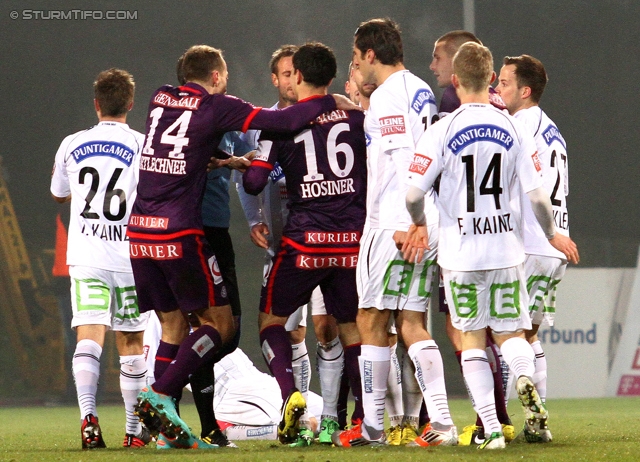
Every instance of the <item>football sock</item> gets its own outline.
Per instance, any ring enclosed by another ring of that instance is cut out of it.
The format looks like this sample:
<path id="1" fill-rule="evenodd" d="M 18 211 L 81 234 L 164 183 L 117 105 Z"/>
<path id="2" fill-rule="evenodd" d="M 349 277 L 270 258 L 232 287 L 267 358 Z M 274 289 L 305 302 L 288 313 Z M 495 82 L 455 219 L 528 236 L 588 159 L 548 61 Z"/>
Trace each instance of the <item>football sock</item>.
<path id="1" fill-rule="evenodd" d="M 485 434 L 490 434 L 494 432 L 502 432 L 502 428 L 495 411 L 495 406 L 493 388 L 493 378 L 487 358 L 486 351 L 478 349 L 471 349 L 462 352 L 462 362 L 463 374 L 474 408 L 481 419 Z"/>
<path id="2" fill-rule="evenodd" d="M 423 398 L 422 392 L 415 376 L 415 366 L 409 354 L 405 352 L 402 356 L 402 387 L 403 419 L 403 423 L 410 423 L 413 427 L 417 428 L 419 421 L 419 415 L 422 404 Z M 400 348 L 404 350 L 404 345 Z"/>
<path id="3" fill-rule="evenodd" d="M 224 432 L 227 438 L 232 441 L 247 440 L 276 440 L 278 436 L 277 429 L 278 426 L 275 424 L 273 425 L 257 426 L 235 425 L 230 426 L 225 429 Z"/>
<path id="4" fill-rule="evenodd" d="M 196 407 L 200 421 L 201 427 L 201 437 L 207 436 L 214 430 L 219 428 L 215 416 L 213 407 L 214 399 L 215 380 L 214 379 L 213 365 L 209 364 L 204 364 L 190 376 L 190 381 L 194 403 Z"/>
<path id="5" fill-rule="evenodd" d="M 497 353 L 499 349 L 495 343 L 489 339 L 487 341 L 488 345 L 486 349 L 489 362 L 492 372 L 494 383 L 494 400 L 496 407 L 496 414 L 501 424 L 511 425 L 511 421 L 507 411 L 506 403 L 504 395 L 504 390 L 503 373 L 499 357 Z"/>
<path id="6" fill-rule="evenodd" d="M 167 343 L 161 340 L 158 347 L 156 354 L 154 369 L 154 375 L 155 381 L 162 377 L 167 368 L 170 364 L 175 358 L 178 352 L 180 345 L 178 345 Z"/>
<path id="7" fill-rule="evenodd" d="M 213 368 L 213 357 L 222 345 L 221 337 L 217 330 L 211 326 L 206 324 L 199 327 L 194 331 L 184 340 L 180 346 L 175 359 L 166 369 L 163 375 L 154 383 L 153 388 L 156 392 L 165 394 L 175 398 L 181 396 L 182 388 L 186 384 L 190 374 L 194 373 L 199 367 L 208 364 Z"/>
<path id="8" fill-rule="evenodd" d="M 542 401 L 546 402 L 547 382 L 547 364 L 546 357 L 539 340 L 531 344 L 533 350 L 535 355 L 535 372 L 533 376 L 533 381 L 535 386 Z"/>
<path id="9" fill-rule="evenodd" d="M 88 339 L 83 339 L 77 343 L 73 357 L 72 364 L 72 368 L 80 410 L 82 420 L 90 413 L 97 417 L 96 402 L 96 396 L 100 371 L 100 360 L 102 349 L 99 344 L 92 340 Z"/>
<path id="10" fill-rule="evenodd" d="M 434 340 L 424 340 L 415 343 L 410 347 L 408 353 L 414 364 L 416 370 L 415 377 L 421 389 L 429 414 L 432 423 L 439 423 L 448 426 L 453 424 L 449 409 L 446 390 L 442 358 L 438 346 Z"/>
<path id="11" fill-rule="evenodd" d="M 402 367 L 399 361 L 398 352 L 398 342 L 390 348 L 390 368 L 387 383 L 387 391 L 385 399 L 385 405 L 391 426 L 401 425 L 404 412 L 402 398 Z"/>
<path id="12" fill-rule="evenodd" d="M 291 345 L 292 355 L 292 367 L 295 386 L 302 394 L 307 401 L 308 395 L 309 383 L 311 379 L 311 370 L 309 357 L 306 342 L 304 341 L 298 344 Z"/>
<path id="13" fill-rule="evenodd" d="M 362 386 L 362 400 L 364 412 L 362 430 L 364 438 L 375 438 L 384 431 L 384 409 L 386 390 L 386 386 L 390 364 L 390 352 L 388 346 L 382 347 L 370 345 L 362 345 L 359 362 Z"/>
<path id="14" fill-rule="evenodd" d="M 323 401 L 323 405 L 322 418 L 330 418 L 337 421 L 337 409 L 340 381 L 343 372 L 344 360 L 343 348 L 338 337 L 324 345 L 318 342 L 316 351 L 317 361 L 317 365 L 320 382 L 321 394 Z"/>
<path id="15" fill-rule="evenodd" d="M 346 372 L 342 371 L 344 372 L 341 377 L 339 393 L 337 406 L 337 410 L 338 422 L 341 430 L 345 429 L 347 424 L 347 411 L 349 391 L 350 390 L 349 381 L 347 377 Z M 362 404 L 360 401 L 360 405 Z"/>
<path id="16" fill-rule="evenodd" d="M 364 418 L 364 414 L 362 394 L 362 385 L 360 373 L 359 358 L 361 355 L 361 343 L 349 345 L 344 348 L 344 373 L 347 377 L 354 400 L 355 406 L 351 417 L 352 423 L 361 422 Z"/>
<path id="17" fill-rule="evenodd" d="M 524 338 L 516 337 L 512 337 L 505 341 L 501 347 L 502 354 L 506 362 L 516 377 L 525 376 L 532 378 L 535 372 L 534 359 L 534 355 L 532 347 Z"/>
<path id="18" fill-rule="evenodd" d="M 120 356 L 120 387 L 125 407 L 126 419 L 126 433 L 134 435 L 139 435 L 141 430 L 140 420 L 134 413 L 134 407 L 137 403 L 137 397 L 141 390 L 145 387 L 146 383 L 147 365 L 143 355 L 128 355 L 126 356 Z"/>
<path id="19" fill-rule="evenodd" d="M 270 325 L 262 330 L 259 335 L 262 352 L 268 367 L 280 386 L 283 402 L 286 401 L 290 391 L 295 387 L 292 365 L 292 348 L 285 327 L 281 325 Z"/>

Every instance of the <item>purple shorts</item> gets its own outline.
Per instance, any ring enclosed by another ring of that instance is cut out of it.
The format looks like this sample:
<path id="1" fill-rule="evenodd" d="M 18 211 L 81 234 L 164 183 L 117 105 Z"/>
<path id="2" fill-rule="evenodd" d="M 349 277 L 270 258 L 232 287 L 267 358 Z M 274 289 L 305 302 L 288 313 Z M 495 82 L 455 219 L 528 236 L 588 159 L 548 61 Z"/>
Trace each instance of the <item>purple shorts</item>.
<path id="1" fill-rule="evenodd" d="M 156 311 L 167 312 L 179 309 L 186 313 L 214 306 L 228 305 L 227 291 L 215 258 L 203 236 L 195 234 L 188 234 L 177 238 L 164 240 L 130 238 L 130 257 L 137 291 L 140 312 Z"/>
<path id="2" fill-rule="evenodd" d="M 271 270 L 267 278 L 267 283 L 262 288 L 260 304 L 260 311 L 287 318 L 301 306 L 309 302 L 313 290 L 320 285 L 326 308 L 327 314 L 334 316 L 338 323 L 355 322 L 358 310 L 358 298 L 356 284 L 357 251 L 353 254 L 353 248 L 345 249 L 345 252 L 318 253 L 302 248 L 288 239 L 284 238 L 277 254 L 273 257 Z"/>

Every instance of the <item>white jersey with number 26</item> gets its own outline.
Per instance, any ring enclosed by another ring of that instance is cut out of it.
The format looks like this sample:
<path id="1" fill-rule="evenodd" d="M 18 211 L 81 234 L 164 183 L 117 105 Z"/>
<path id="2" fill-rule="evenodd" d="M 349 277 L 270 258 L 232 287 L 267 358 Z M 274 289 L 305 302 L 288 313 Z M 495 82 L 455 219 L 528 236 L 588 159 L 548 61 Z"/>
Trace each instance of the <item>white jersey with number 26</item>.
<path id="1" fill-rule="evenodd" d="M 515 266 L 523 262 L 525 257 L 521 225 L 520 191 L 528 192 L 542 186 L 541 169 L 532 135 L 514 118 L 488 104 L 463 104 L 460 108 L 430 128 L 419 141 L 413 161 L 409 168 L 408 183 L 427 192 L 438 175 L 442 173 L 437 203 L 440 214 L 440 237 L 438 249 L 438 263 L 444 268 L 455 271 L 473 271 L 497 269 Z"/>
<path id="2" fill-rule="evenodd" d="M 144 135 L 129 128 L 127 124 L 103 121 L 91 128 L 66 137 L 57 151 L 50 191 L 56 198 L 71 195 L 71 210 L 68 237 L 67 264 L 85 266 L 120 272 L 132 272 L 129 257 L 129 243 L 125 233 L 136 191 L 141 147 L 144 141 Z"/>

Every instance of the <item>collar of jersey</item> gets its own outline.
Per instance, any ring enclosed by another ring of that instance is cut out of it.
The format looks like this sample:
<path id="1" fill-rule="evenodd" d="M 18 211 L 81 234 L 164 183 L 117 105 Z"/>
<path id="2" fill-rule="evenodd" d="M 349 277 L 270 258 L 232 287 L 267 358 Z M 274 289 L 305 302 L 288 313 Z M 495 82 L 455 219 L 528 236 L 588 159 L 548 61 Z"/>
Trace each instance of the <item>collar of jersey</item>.
<path id="1" fill-rule="evenodd" d="M 313 95 L 306 98 L 299 100 L 298 99 L 298 103 L 305 102 L 313 99 L 322 98 L 327 95 Z"/>
<path id="2" fill-rule="evenodd" d="M 182 91 L 186 91 L 192 93 L 201 94 L 205 94 L 206 90 L 201 86 L 197 84 L 192 82 L 189 82 L 184 85 L 178 87 L 178 89 Z"/>

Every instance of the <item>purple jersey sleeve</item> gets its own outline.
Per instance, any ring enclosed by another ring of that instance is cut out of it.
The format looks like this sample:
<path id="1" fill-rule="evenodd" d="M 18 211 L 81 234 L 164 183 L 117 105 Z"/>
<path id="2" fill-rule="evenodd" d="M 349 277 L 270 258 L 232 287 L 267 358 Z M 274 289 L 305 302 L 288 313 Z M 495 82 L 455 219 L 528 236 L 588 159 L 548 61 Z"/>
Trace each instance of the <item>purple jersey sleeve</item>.
<path id="1" fill-rule="evenodd" d="M 263 109 L 250 116 L 242 127 L 243 132 L 249 129 L 263 130 L 279 132 L 291 132 L 299 130 L 316 117 L 323 113 L 333 111 L 336 107 L 335 100 L 331 95 L 314 98 L 308 98 L 296 104 L 284 109 Z"/>

